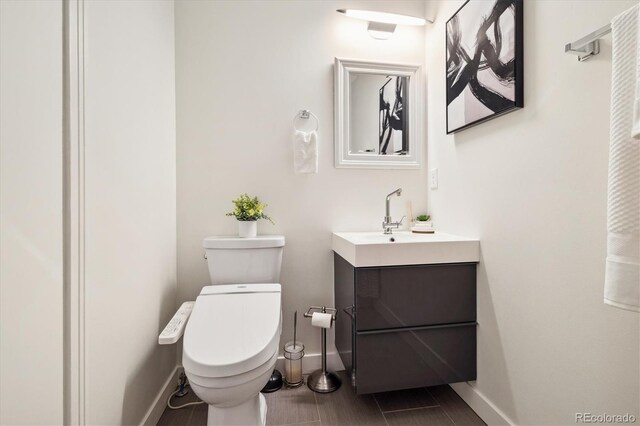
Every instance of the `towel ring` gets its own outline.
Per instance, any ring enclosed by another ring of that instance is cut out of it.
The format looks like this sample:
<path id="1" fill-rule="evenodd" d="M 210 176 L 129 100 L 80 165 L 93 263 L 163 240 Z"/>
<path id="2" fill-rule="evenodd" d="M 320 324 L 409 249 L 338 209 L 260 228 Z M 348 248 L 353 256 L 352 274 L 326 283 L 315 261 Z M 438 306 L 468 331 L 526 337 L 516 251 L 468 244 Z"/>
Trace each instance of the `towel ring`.
<path id="1" fill-rule="evenodd" d="M 319 127 L 319 120 L 317 116 L 312 112 L 309 110 L 303 109 L 305 110 L 300 110 L 296 115 L 293 120 L 294 130 L 299 131 L 301 131 L 297 128 L 296 124 L 298 119 L 302 119 L 307 120 L 311 117 L 315 118 L 316 124 L 315 129 L 312 131 L 318 131 Z"/>

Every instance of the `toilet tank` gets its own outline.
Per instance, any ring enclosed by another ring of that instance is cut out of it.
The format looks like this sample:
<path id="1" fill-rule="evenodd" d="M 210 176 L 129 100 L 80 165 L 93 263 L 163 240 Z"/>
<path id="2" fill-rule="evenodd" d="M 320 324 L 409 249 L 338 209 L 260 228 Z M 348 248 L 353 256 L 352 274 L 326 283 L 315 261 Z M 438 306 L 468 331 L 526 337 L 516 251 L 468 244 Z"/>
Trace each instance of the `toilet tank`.
<path id="1" fill-rule="evenodd" d="M 208 267 L 211 285 L 224 284 L 267 283 L 279 283 L 283 249 L 285 242 L 284 236 L 276 235 L 263 235 L 251 238 L 227 237 L 208 237 L 203 240 L 203 246 Z"/>

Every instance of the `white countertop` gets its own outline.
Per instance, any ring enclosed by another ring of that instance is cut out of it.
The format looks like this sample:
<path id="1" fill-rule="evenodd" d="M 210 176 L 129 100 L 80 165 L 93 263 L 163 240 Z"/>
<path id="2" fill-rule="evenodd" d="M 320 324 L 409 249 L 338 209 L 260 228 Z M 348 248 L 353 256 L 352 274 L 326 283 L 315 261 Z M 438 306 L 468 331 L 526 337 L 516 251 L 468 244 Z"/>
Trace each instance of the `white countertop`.
<path id="1" fill-rule="evenodd" d="M 449 263 L 479 262 L 479 239 L 464 237 L 438 232 L 431 234 L 413 233 L 409 231 L 397 231 L 387 236 L 380 231 L 370 232 L 343 232 L 333 233 L 332 240 L 332 250 L 356 267 L 407 265 Z"/>

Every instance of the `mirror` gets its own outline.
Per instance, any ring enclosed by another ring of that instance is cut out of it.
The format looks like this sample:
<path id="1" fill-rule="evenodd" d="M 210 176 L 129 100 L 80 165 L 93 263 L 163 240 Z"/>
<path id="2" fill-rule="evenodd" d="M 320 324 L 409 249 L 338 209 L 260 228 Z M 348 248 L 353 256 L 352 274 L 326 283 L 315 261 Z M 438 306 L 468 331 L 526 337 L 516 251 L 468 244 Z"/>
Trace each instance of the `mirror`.
<path id="1" fill-rule="evenodd" d="M 401 65 L 348 60 L 336 58 L 335 65 L 335 121 L 336 129 L 335 166 L 357 168 L 419 168 L 421 140 L 421 103 L 419 75 L 420 65 Z"/>

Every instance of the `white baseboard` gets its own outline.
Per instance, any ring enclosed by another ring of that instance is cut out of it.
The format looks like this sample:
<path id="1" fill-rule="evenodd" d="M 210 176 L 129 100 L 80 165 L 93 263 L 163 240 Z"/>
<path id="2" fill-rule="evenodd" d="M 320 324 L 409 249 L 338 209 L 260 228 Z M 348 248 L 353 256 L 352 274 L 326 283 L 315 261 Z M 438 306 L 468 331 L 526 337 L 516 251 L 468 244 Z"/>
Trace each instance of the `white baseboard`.
<path id="1" fill-rule="evenodd" d="M 176 389 L 178 377 L 182 369 L 181 365 L 177 365 L 169 376 L 147 412 L 141 423 L 141 426 L 156 426 L 166 407 L 166 402 L 170 394 Z"/>
<path id="2" fill-rule="evenodd" d="M 481 392 L 469 382 L 452 383 L 450 386 L 476 413 L 488 425 L 514 425 L 515 423 Z"/>
<path id="3" fill-rule="evenodd" d="M 321 369 L 321 353 L 311 354 L 304 354 L 302 365 L 303 369 L 303 374 L 309 374 L 316 370 Z M 337 352 L 327 352 L 327 371 L 343 371 L 345 368 Z M 284 361 L 284 357 L 279 356 L 275 367 L 284 375 L 285 374 Z"/>

